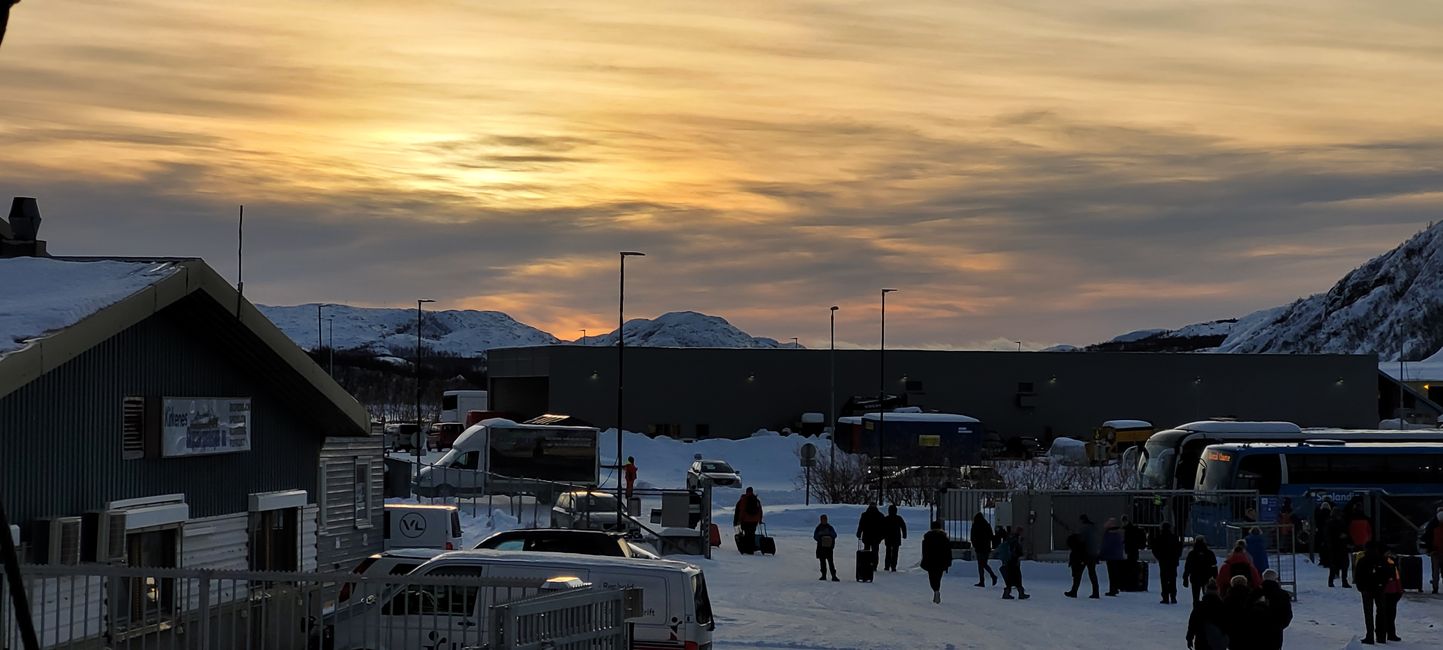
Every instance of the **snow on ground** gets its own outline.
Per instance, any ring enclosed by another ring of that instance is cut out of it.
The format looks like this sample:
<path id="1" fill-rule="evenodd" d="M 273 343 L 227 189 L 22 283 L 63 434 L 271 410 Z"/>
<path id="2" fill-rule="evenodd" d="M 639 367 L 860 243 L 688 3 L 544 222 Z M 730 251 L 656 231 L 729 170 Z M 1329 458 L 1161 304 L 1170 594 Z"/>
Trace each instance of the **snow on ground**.
<path id="1" fill-rule="evenodd" d="M 44 258 L 15 258 L 0 260 L 0 283 L 5 289 L 0 295 L 0 356 L 24 347 L 31 340 L 72 325 L 100 310 L 116 303 L 176 272 L 179 266 L 170 262 L 79 261 Z"/>

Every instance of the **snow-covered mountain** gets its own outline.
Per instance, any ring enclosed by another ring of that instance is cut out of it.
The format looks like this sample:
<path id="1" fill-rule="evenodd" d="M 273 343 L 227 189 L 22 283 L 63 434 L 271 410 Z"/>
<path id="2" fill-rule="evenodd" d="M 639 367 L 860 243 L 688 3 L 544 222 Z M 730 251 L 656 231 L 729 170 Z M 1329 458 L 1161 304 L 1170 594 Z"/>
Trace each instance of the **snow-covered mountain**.
<path id="1" fill-rule="evenodd" d="M 1443 221 L 1430 226 L 1391 251 L 1350 272 L 1329 291 L 1302 298 L 1288 305 L 1262 310 L 1246 316 L 1191 325 L 1175 330 L 1141 330 L 1087 348 L 1096 350 L 1209 351 L 1232 353 L 1376 353 L 1381 361 L 1398 360 L 1400 351 L 1406 361 L 1426 358 L 1443 348 Z"/>
<path id="2" fill-rule="evenodd" d="M 625 345 L 630 346 L 651 347 L 759 348 L 775 348 L 786 347 L 774 339 L 752 336 L 736 327 L 723 318 L 691 311 L 667 312 L 655 319 L 635 319 L 627 321 L 625 327 Z M 615 346 L 617 338 L 616 331 L 604 335 L 586 338 L 585 345 Z"/>
<path id="3" fill-rule="evenodd" d="M 461 357 L 478 357 L 495 348 L 547 345 L 566 343 L 546 332 L 520 322 L 501 312 L 468 310 L 423 311 L 421 331 L 424 348 Z M 416 344 L 416 311 L 408 308 L 364 308 L 335 304 L 321 304 L 319 330 L 321 345 L 343 350 L 361 350 L 383 357 L 412 358 Z M 693 312 L 669 312 L 655 319 L 635 319 L 626 323 L 626 345 L 642 347 L 778 348 L 783 346 L 774 339 L 751 336 L 719 317 Z M 318 342 L 317 305 L 313 303 L 295 306 L 259 306 L 262 312 L 303 349 L 315 349 Z M 616 345 L 615 331 L 604 335 L 587 337 L 585 345 Z"/>
<path id="4" fill-rule="evenodd" d="M 519 322 L 502 312 L 467 310 L 423 311 L 421 330 L 424 346 L 429 350 L 465 357 L 478 357 L 493 348 L 556 344 L 560 341 L 549 333 Z M 336 304 L 321 304 L 320 336 L 322 345 L 342 350 L 366 350 L 380 356 L 413 357 L 416 344 L 416 310 L 406 308 L 362 308 Z M 293 306 L 258 306 L 261 311 L 303 349 L 315 349 L 318 341 L 317 304 Z M 332 323 L 327 319 L 333 319 L 335 339 L 332 343 Z"/>

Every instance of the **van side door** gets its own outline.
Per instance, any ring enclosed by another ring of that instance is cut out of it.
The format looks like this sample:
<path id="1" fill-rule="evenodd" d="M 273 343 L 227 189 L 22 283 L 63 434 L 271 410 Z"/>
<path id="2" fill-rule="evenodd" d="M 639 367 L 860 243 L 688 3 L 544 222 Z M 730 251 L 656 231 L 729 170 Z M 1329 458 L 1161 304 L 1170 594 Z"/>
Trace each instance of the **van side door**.
<path id="1" fill-rule="evenodd" d="M 395 592 L 381 608 L 380 635 L 389 650 L 415 649 L 422 650 L 459 650 L 466 647 L 479 647 L 485 642 L 484 609 L 480 607 L 480 588 L 476 580 L 483 576 L 483 567 L 472 565 L 444 565 L 431 570 L 423 577 L 445 579 L 447 584 L 423 584 L 407 585 Z"/>

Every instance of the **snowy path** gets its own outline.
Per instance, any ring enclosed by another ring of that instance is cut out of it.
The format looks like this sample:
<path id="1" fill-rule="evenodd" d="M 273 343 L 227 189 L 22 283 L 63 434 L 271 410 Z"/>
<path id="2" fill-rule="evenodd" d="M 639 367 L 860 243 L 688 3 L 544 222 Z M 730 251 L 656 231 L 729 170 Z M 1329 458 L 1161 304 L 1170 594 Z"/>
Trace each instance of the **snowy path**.
<path id="1" fill-rule="evenodd" d="M 854 582 L 852 545 L 845 541 L 839 546 L 838 569 L 844 582 L 819 581 L 810 535 L 815 514 L 826 511 L 843 537 L 855 529 L 858 507 L 777 507 L 769 517 L 778 545 L 778 557 L 740 556 L 728 538 L 713 560 L 697 562 L 705 567 L 718 620 L 715 648 L 859 649 L 884 648 L 1183 648 L 1190 595 L 1182 593 L 1179 606 L 1159 605 L 1155 576 L 1150 591 L 1094 600 L 1065 598 L 1062 594 L 1070 585 L 1070 575 L 1062 564 L 1023 563 L 1024 581 L 1033 597 L 1027 601 L 1002 601 L 999 588 L 975 588 L 976 564 L 957 563 L 944 580 L 942 605 L 932 605 L 925 575 L 917 566 L 923 511 L 907 512 L 911 536 L 903 547 L 898 574 L 879 574 L 871 585 Z M 1326 588 L 1326 573 L 1304 562 L 1298 570 L 1305 580 L 1292 624 L 1286 634 L 1288 648 L 1346 648 L 1361 631 L 1361 609 L 1356 591 Z M 1437 647 L 1443 640 L 1443 597 L 1408 595 L 1400 606 L 1399 633 L 1405 642 L 1385 646 L 1404 649 Z"/>

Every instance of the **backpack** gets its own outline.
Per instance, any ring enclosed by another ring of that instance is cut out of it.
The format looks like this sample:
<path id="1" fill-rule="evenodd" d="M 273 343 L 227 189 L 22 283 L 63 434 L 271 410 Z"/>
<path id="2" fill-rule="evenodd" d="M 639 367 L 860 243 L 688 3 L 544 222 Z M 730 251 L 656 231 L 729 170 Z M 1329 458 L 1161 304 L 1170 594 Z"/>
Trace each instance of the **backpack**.
<path id="1" fill-rule="evenodd" d="M 760 514 L 759 500 L 755 497 L 748 499 L 744 507 L 745 512 L 749 515 L 756 515 Z"/>

